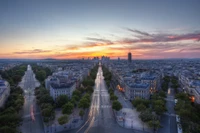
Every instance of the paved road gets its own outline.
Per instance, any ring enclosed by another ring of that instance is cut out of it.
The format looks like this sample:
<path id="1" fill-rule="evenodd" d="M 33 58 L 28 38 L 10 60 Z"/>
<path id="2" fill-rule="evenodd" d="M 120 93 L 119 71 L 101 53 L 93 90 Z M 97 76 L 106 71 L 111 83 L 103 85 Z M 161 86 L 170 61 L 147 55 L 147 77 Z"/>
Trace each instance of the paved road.
<path id="1" fill-rule="evenodd" d="M 119 126 L 115 120 L 115 118 L 112 109 L 111 104 L 109 99 L 109 95 L 104 82 L 103 74 L 101 66 L 100 66 L 98 70 L 97 77 L 95 81 L 95 87 L 94 92 L 92 96 L 92 101 L 89 113 L 88 119 L 84 125 L 78 129 L 74 130 L 60 132 L 63 133 L 67 132 L 70 133 L 124 133 L 122 132 L 131 133 L 142 133 L 139 131 L 135 131 L 130 129 L 126 129 Z"/>
<path id="2" fill-rule="evenodd" d="M 22 132 L 23 133 L 44 133 L 44 129 L 41 115 L 39 109 L 38 105 L 37 107 L 35 100 L 36 101 L 34 94 L 34 91 L 35 87 L 39 86 L 39 83 L 36 81 L 35 76 L 31 68 L 31 66 L 28 66 L 27 71 L 26 71 L 21 83 L 20 84 L 21 87 L 23 88 L 25 96 L 24 94 L 24 96 L 25 100 L 22 112 L 23 114 L 23 123 L 21 127 L 20 128 Z M 35 120 L 33 120 L 30 114 L 31 114 L 31 108 L 33 108 L 33 111 Z"/>
<path id="3" fill-rule="evenodd" d="M 166 102 L 167 100 L 166 105 L 168 112 L 162 115 L 161 120 L 161 124 L 163 127 L 164 128 L 160 128 L 158 131 L 158 133 L 177 133 L 177 129 L 176 120 L 174 108 L 175 104 L 174 103 L 174 91 L 171 87 L 170 89 L 169 87 L 167 96 L 166 100 Z"/>

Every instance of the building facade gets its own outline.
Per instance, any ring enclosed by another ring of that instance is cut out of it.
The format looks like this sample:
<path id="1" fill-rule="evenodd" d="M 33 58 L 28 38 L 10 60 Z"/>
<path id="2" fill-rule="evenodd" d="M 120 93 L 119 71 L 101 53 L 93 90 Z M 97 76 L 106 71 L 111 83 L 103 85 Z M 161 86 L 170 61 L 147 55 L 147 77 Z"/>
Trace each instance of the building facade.
<path id="1" fill-rule="evenodd" d="M 10 86 L 8 82 L 3 80 L 0 80 L 0 107 L 3 107 L 7 99 L 10 94 Z"/>
<path id="2" fill-rule="evenodd" d="M 73 91 L 76 89 L 76 83 L 75 82 L 73 83 L 68 83 L 60 85 L 58 84 L 51 84 L 50 87 L 50 95 L 54 98 L 52 99 L 56 100 L 58 96 L 63 95 L 67 95 L 69 99 L 70 97 L 71 99 Z"/>
<path id="3" fill-rule="evenodd" d="M 127 83 L 125 86 L 125 96 L 130 100 L 132 100 L 136 98 L 149 99 L 150 95 L 150 86 L 149 84 L 137 83 Z"/>
<path id="4" fill-rule="evenodd" d="M 132 61 L 132 55 L 129 51 L 128 56 L 128 63 L 131 63 Z"/>

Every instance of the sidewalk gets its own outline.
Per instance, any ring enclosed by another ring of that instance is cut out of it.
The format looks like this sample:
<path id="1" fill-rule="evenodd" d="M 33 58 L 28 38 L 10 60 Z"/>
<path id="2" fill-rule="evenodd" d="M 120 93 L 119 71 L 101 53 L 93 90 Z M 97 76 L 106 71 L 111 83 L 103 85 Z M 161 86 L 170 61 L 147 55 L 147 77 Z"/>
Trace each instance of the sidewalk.
<path id="1" fill-rule="evenodd" d="M 122 108 L 120 111 L 116 112 L 115 113 L 115 114 L 117 118 L 117 120 L 116 118 L 118 124 L 122 127 L 136 130 L 147 132 L 152 132 L 152 130 L 148 128 L 148 126 L 144 123 L 142 122 L 138 116 L 139 116 L 139 114 L 134 108 L 133 110 L 128 108 Z"/>
<path id="2" fill-rule="evenodd" d="M 116 91 L 114 92 L 117 97 L 118 97 L 118 101 L 121 103 L 123 108 L 119 111 L 118 112 L 114 111 L 116 118 L 117 123 L 121 126 L 125 128 L 138 130 L 141 131 L 148 132 L 152 132 L 152 130 L 144 123 L 140 120 L 139 116 L 139 112 L 137 112 L 135 108 L 133 108 L 132 104 L 129 100 L 125 100 L 124 95 L 119 92 L 118 90 L 114 90 Z"/>
<path id="3" fill-rule="evenodd" d="M 61 109 L 57 110 L 55 110 L 55 114 L 56 114 L 55 120 L 50 123 L 49 122 L 49 126 L 46 124 L 44 124 L 45 128 L 45 133 L 54 133 L 63 131 L 68 130 L 70 130 L 78 128 L 84 123 L 84 119 L 81 119 L 80 115 L 79 117 L 79 113 L 80 109 L 78 108 L 76 108 L 72 111 L 74 112 L 70 115 L 69 116 L 69 122 L 63 125 L 61 125 L 59 124 L 57 119 L 61 116 L 63 115 L 62 112 L 62 110 Z"/>

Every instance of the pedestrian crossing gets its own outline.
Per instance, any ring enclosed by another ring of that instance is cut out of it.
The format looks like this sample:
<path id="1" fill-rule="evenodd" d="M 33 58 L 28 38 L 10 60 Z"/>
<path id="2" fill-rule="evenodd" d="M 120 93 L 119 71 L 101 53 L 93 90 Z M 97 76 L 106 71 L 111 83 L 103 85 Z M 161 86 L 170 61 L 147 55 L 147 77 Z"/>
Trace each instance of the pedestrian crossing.
<path id="1" fill-rule="evenodd" d="M 176 114 L 174 114 L 164 113 L 164 115 L 172 116 L 176 116 Z"/>
<path id="2" fill-rule="evenodd" d="M 23 118 L 28 118 L 32 116 L 30 115 L 29 113 L 28 115 L 24 115 Z M 40 114 L 40 112 L 36 112 L 38 113 L 34 113 L 35 116 Z"/>
<path id="3" fill-rule="evenodd" d="M 109 94 L 93 94 L 93 96 L 109 96 Z"/>
<path id="4" fill-rule="evenodd" d="M 112 106 L 110 105 L 101 105 L 100 108 L 110 108 Z M 91 108 L 99 108 L 99 106 L 93 105 L 92 104 Z"/>
<path id="5" fill-rule="evenodd" d="M 174 100 L 172 99 L 167 99 L 167 98 L 164 100 L 174 102 Z"/>
<path id="6" fill-rule="evenodd" d="M 107 92 L 107 90 L 94 90 L 94 92 Z"/>

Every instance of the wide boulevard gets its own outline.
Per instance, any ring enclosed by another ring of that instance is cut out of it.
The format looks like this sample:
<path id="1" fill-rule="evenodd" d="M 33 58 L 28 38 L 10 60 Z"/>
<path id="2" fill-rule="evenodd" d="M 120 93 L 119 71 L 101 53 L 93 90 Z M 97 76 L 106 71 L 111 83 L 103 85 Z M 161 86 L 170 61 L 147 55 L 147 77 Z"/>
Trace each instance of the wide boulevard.
<path id="1" fill-rule="evenodd" d="M 97 76 L 95 82 L 94 92 L 92 96 L 92 100 L 89 113 L 88 116 L 88 118 L 84 125 L 78 129 L 74 130 L 66 131 L 61 132 L 63 133 L 67 132 L 70 133 L 124 133 L 122 132 L 131 133 L 140 133 L 142 132 L 133 130 L 129 129 L 126 129 L 118 125 L 118 124 L 115 119 L 114 115 L 110 101 L 109 94 L 106 87 L 104 80 L 102 69 L 100 63 L 98 70 Z"/>
<path id="2" fill-rule="evenodd" d="M 34 91 L 35 87 L 39 86 L 39 84 L 37 80 L 36 82 L 35 76 L 30 65 L 28 65 L 27 71 L 26 71 L 24 76 L 20 84 L 18 85 L 21 86 L 23 88 L 24 92 L 24 96 L 25 100 L 22 112 L 23 116 L 23 122 L 21 127 L 20 128 L 22 133 L 44 133 L 44 129 L 41 115 L 39 109 L 39 108 L 36 104 L 36 100 L 34 95 Z"/>

